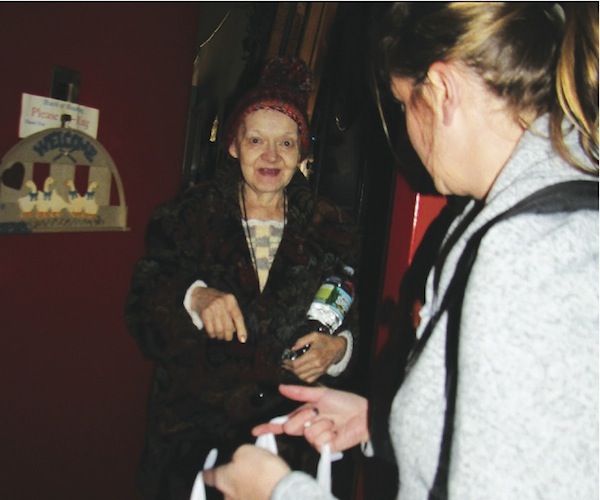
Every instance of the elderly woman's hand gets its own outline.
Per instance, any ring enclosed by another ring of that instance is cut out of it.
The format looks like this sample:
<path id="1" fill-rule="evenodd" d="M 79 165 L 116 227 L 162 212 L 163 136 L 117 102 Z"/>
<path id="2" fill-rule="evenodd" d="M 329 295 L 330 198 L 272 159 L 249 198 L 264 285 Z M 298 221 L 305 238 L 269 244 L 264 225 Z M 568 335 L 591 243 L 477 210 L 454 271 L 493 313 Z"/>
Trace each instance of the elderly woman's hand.
<path id="1" fill-rule="evenodd" d="M 203 472 L 203 477 L 205 484 L 215 487 L 224 494 L 225 498 L 229 500 L 268 500 L 279 481 L 290 472 L 290 468 L 282 459 L 268 451 L 252 445 L 242 445 L 233 455 L 230 463 Z"/>
<path id="2" fill-rule="evenodd" d="M 308 351 L 294 360 L 287 360 L 283 361 L 282 366 L 286 369 L 294 373 L 300 379 L 308 383 L 314 382 L 325 373 L 330 366 L 340 361 L 344 355 L 348 343 L 344 337 L 313 332 L 298 339 L 292 349 L 295 350 L 302 348 L 303 346 L 310 345 Z"/>
<path id="3" fill-rule="evenodd" d="M 210 338 L 231 341 L 235 333 L 240 342 L 244 343 L 247 339 L 247 333 L 243 316 L 236 299 L 234 295 L 225 293 L 215 289 L 206 287 L 197 287 L 192 294 L 192 307 L 198 314 L 203 323 L 206 333 Z"/>

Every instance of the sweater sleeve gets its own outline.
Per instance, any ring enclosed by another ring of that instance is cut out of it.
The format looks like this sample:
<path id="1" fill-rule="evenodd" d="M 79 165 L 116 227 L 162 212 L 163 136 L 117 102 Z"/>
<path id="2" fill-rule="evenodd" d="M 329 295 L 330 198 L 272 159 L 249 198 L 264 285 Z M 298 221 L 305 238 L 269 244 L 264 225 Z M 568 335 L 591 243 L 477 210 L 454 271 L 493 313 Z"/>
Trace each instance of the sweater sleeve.
<path id="1" fill-rule="evenodd" d="M 286 475 L 277 485 L 272 495 L 270 500 L 295 500 L 300 498 L 304 500 L 335 500 L 335 497 L 322 489 L 314 478 L 303 472 L 295 471 Z"/>
<path id="2" fill-rule="evenodd" d="M 458 389 L 450 465 L 449 498 L 597 498 L 598 491 L 598 213 L 546 216 L 523 215 L 498 224 L 484 237 L 468 281 L 463 305 L 460 331 Z M 390 428 L 399 464 L 401 496 L 408 498 L 425 497 L 435 477 L 444 418 L 445 348 L 444 324 L 440 322 L 415 366 L 402 385 L 394 403 Z"/>
<path id="3" fill-rule="evenodd" d="M 597 496 L 598 438 L 598 217 L 583 213 L 549 216 L 533 223 L 532 216 L 522 216 L 490 233 L 482 245 L 467 288 L 462 321 L 458 406 L 453 448 L 450 492 L 460 499 L 466 496 L 516 498 L 591 498 Z"/>

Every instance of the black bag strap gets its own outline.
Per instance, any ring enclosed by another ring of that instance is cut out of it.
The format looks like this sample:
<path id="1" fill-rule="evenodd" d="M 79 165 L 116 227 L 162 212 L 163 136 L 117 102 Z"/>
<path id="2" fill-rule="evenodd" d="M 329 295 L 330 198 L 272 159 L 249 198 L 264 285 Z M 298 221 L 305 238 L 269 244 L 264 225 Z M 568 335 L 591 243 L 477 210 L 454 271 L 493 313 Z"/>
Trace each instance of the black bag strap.
<path id="1" fill-rule="evenodd" d="M 476 199 L 474 205 L 470 210 L 463 218 L 441 247 L 434 266 L 434 275 L 433 286 L 435 291 L 437 292 L 441 275 L 441 270 L 447 257 L 449 252 L 458 240 L 471 224 L 475 218 L 485 206 L 484 202 Z"/>
<path id="2" fill-rule="evenodd" d="M 412 367 L 425 345 L 443 312 L 448 311 L 445 360 L 446 370 L 446 407 L 442 440 L 435 479 L 429 494 L 429 500 L 446 499 L 448 494 L 448 480 L 458 381 L 458 364 L 459 334 L 463 300 L 467 282 L 481 242 L 488 230 L 498 222 L 523 213 L 545 214 L 583 210 L 598 210 L 598 181 L 567 181 L 544 188 L 531 194 L 509 209 L 490 220 L 473 234 L 468 241 L 455 269 L 455 273 L 450 282 L 439 309 L 426 326 L 409 360 L 407 371 Z"/>

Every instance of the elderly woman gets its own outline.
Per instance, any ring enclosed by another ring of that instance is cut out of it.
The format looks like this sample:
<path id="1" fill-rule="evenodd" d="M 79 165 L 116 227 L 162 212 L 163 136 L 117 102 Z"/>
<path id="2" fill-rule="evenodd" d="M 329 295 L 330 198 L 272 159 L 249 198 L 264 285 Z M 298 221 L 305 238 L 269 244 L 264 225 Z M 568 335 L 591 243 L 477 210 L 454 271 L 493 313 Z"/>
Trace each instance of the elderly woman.
<path id="1" fill-rule="evenodd" d="M 376 454 L 385 452 L 390 438 L 399 471 L 399 499 L 583 499 L 598 497 L 598 3 L 570 2 L 559 4 L 496 2 L 408 2 L 392 6 L 379 44 L 385 80 L 405 114 L 409 138 L 441 193 L 473 197 L 449 230 L 426 285 L 426 298 L 408 371 L 388 412 L 380 413 L 381 403 L 335 389 L 284 386 L 281 393 L 305 403 L 285 424 L 263 426 L 254 430 L 302 434 L 317 447 L 328 442 L 335 451 L 370 441 Z M 282 460 L 254 446 L 244 446 L 233 456 L 233 463 L 205 472 L 206 482 L 217 485 L 229 499 L 331 498 L 303 473 L 291 471 Z M 247 488 L 248 474 L 262 478 Z"/>
<path id="2" fill-rule="evenodd" d="M 312 300 L 323 280 L 346 266 L 357 267 L 359 239 L 353 222 L 335 205 L 314 195 L 299 166 L 307 156 L 309 145 L 307 110 L 310 75 L 303 61 L 281 57 L 268 63 L 257 86 L 244 96 L 232 114 L 226 129 L 225 146 L 231 158 L 212 181 L 195 186 L 156 210 L 147 229 L 146 254 L 135 267 L 126 312 L 127 323 L 143 354 L 156 362 L 149 407 L 147 437 L 138 480 L 147 499 L 188 499 L 193 482 L 209 450 L 216 447 L 224 460 L 239 444 L 252 441 L 251 426 L 290 411 L 290 404 L 275 390 L 282 381 L 333 384 L 349 371 L 356 350 L 357 330 L 357 305 L 355 300 L 342 325 L 332 334 L 306 330 L 304 320 Z M 299 468 L 309 469 L 317 454 L 303 441 L 289 439 L 280 443 L 282 453 Z M 282 360 L 283 351 L 311 345 L 307 352 L 295 360 Z"/>

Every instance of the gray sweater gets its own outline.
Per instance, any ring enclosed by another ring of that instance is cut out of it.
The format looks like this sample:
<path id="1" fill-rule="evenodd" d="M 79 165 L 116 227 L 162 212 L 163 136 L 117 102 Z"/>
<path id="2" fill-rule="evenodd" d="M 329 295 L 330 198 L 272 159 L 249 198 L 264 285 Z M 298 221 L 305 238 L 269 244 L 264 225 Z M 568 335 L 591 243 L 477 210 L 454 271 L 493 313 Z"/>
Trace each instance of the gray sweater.
<path id="1" fill-rule="evenodd" d="M 483 239 L 467 285 L 461 321 L 457 404 L 448 493 L 452 499 L 598 499 L 598 332 L 598 212 L 582 211 L 539 216 L 523 214 L 495 225 Z M 426 499 L 436 471 L 446 402 L 444 393 L 446 317 L 441 318 L 419 359 L 396 395 L 390 417 L 390 432 L 400 471 L 399 499 Z M 546 138 L 547 119 L 542 117 L 526 132 L 486 198 L 484 207 L 452 249 L 442 270 L 438 292 L 434 293 L 432 275 L 428 281 L 421 325 L 436 311 L 467 239 L 476 229 L 535 190 L 565 180 L 594 177 L 580 173 L 557 158 Z M 279 483 L 272 500 L 330 498 L 325 494 L 309 493 L 314 486 L 306 477 L 293 473 Z M 578 151 L 575 134 L 570 135 L 572 150 Z"/>

